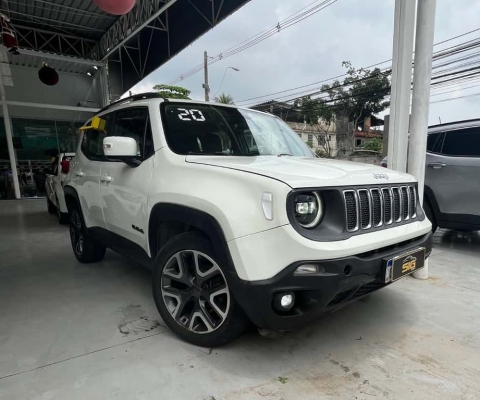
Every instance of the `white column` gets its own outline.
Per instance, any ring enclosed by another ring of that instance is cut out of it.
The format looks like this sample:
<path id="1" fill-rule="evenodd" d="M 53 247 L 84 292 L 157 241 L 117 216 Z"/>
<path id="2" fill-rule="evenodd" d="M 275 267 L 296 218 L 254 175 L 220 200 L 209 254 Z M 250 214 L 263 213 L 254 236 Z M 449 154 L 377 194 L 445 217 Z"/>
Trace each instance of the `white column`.
<path id="1" fill-rule="evenodd" d="M 409 146 L 408 163 L 408 172 L 416 177 L 418 181 L 418 190 L 420 200 L 423 204 L 427 137 L 429 110 L 430 90 L 434 34 L 435 20 L 436 0 L 418 0 L 415 48 L 414 79 L 413 84 L 411 127 Z M 428 262 L 423 269 L 413 274 L 414 277 L 421 279 L 428 279 Z"/>
<path id="2" fill-rule="evenodd" d="M 109 82 L 109 80 L 107 72 L 107 65 L 103 66 L 99 72 L 100 78 L 101 89 L 102 101 L 102 107 L 104 107 L 110 104 Z"/>
<path id="3" fill-rule="evenodd" d="M 6 93 L 4 84 L 3 75 L 2 69 L 0 64 L 0 92 L 2 103 L 3 116 L 5 128 L 8 149 L 13 180 L 15 196 L 17 200 L 21 198 L 20 186 L 19 184 L 17 167 L 16 156 L 13 144 L 13 140 L 11 120 L 9 114 L 8 107 L 6 101 Z"/>
<path id="4" fill-rule="evenodd" d="M 415 23 L 415 0 L 395 0 L 393 58 L 392 83 L 390 114 L 390 120 L 388 136 L 388 167 L 397 171 L 406 172 L 407 149 L 409 122 L 412 67 L 413 42 Z"/>

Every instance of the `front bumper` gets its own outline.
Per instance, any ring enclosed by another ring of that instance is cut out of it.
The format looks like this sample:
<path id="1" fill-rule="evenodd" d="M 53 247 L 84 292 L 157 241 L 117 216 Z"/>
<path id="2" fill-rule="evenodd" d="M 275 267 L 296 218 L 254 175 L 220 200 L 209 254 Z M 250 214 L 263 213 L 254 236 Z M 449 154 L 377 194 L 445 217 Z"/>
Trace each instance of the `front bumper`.
<path id="1" fill-rule="evenodd" d="M 239 280 L 235 286 L 235 298 L 253 323 L 262 328 L 276 330 L 288 330 L 308 323 L 323 313 L 334 310 L 373 291 L 389 285 L 384 283 L 385 277 L 385 268 L 383 260 L 419 247 L 425 247 L 427 256 L 431 253 L 432 245 L 432 234 L 428 233 L 400 243 L 353 256 L 327 260 L 305 260 L 293 263 L 272 278 L 264 280 L 252 281 Z M 273 297 L 276 293 L 294 291 L 296 299 L 295 306 L 287 313 L 276 311 L 273 306 Z M 323 275 L 295 276 L 294 272 L 299 265 L 305 263 L 318 263 L 326 269 Z"/>

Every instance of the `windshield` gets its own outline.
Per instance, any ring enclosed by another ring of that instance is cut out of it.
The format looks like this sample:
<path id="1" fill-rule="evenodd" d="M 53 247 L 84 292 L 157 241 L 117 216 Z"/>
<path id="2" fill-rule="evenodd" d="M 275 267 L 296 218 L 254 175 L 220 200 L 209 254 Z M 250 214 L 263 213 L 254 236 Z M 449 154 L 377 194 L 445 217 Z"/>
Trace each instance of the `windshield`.
<path id="1" fill-rule="evenodd" d="M 281 120 L 275 117 L 253 111 L 215 105 L 179 103 L 162 103 L 163 122 L 167 142 L 171 150 L 178 154 L 223 155 L 247 156 L 268 155 L 280 156 L 279 155 L 306 157 L 312 158 L 313 154 L 309 148 L 289 126 Z"/>

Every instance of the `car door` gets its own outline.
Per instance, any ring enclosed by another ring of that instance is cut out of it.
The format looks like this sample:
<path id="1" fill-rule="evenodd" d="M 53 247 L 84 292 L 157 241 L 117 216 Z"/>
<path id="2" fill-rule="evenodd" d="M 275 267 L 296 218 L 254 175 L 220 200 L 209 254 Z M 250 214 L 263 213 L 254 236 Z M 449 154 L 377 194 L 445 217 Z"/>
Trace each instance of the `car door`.
<path id="1" fill-rule="evenodd" d="M 113 130 L 109 136 L 115 136 L 132 137 L 137 141 L 139 166 L 134 167 L 130 166 L 119 160 L 111 160 L 102 164 L 101 173 L 101 191 L 103 212 L 108 230 L 140 246 L 146 251 L 148 241 L 147 234 L 148 230 L 147 201 L 148 189 L 152 180 L 153 166 L 153 157 L 154 149 L 148 107 L 132 107 L 117 111 L 115 115 Z"/>
<path id="2" fill-rule="evenodd" d="M 83 134 L 80 150 L 75 157 L 75 167 L 72 179 L 78 194 L 86 224 L 89 228 L 92 227 L 106 228 L 102 207 L 101 200 L 100 180 L 101 166 L 106 160 L 103 151 L 103 139 L 108 133 L 111 127 L 111 114 L 100 116 L 106 121 L 104 130 L 92 129 L 86 130 Z"/>
<path id="3" fill-rule="evenodd" d="M 469 223 L 469 216 L 480 216 L 480 209 L 478 205 L 480 194 L 480 127 L 470 127 L 446 131 L 442 140 L 441 149 L 438 153 L 431 153 L 427 154 L 426 184 L 433 192 L 441 214 L 439 219 L 447 219 L 451 221 L 456 221 Z"/>
<path id="4" fill-rule="evenodd" d="M 53 162 L 52 165 L 52 169 L 49 174 L 47 174 L 46 184 L 47 188 L 47 194 L 48 198 L 52 203 L 56 205 L 55 192 L 55 182 L 56 176 L 58 173 L 59 156 L 57 156 Z"/>

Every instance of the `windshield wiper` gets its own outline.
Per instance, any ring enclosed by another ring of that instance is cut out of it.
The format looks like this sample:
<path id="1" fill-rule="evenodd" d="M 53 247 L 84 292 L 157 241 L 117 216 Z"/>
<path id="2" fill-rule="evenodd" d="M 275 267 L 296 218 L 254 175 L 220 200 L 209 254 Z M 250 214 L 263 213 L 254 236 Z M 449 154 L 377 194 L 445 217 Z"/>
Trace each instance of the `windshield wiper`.
<path id="1" fill-rule="evenodd" d="M 198 152 L 190 151 L 189 150 L 188 155 L 213 155 L 228 156 L 232 156 L 231 154 L 220 152 L 214 152 L 208 153 L 210 152 Z"/>
<path id="2" fill-rule="evenodd" d="M 286 153 L 281 153 L 277 155 L 277 157 L 288 156 L 293 156 L 292 154 Z"/>

